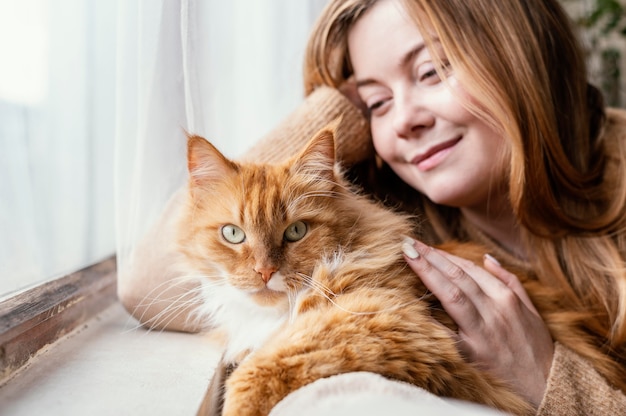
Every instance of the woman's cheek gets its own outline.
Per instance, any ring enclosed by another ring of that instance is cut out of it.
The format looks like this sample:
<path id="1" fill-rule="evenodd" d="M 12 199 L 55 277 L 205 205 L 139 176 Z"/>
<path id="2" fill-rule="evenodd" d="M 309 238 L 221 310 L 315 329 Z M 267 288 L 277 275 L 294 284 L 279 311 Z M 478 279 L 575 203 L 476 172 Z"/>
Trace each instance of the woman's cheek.
<path id="1" fill-rule="evenodd" d="M 370 125 L 371 127 L 372 136 L 373 144 L 377 154 L 386 162 L 390 162 L 393 154 L 393 139 L 388 131 L 385 133 L 384 125 L 379 121 L 372 121 Z"/>

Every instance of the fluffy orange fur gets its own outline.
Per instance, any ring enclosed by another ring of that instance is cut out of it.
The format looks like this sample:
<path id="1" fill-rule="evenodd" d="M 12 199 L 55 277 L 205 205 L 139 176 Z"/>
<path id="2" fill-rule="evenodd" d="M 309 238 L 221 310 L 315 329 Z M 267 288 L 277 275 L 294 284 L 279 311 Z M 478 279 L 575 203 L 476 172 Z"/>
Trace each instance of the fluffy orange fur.
<path id="1" fill-rule="evenodd" d="M 392 211 L 353 190 L 335 162 L 333 128 L 321 130 L 300 154 L 285 163 L 274 165 L 241 164 L 227 159 L 213 146 L 200 137 L 189 138 L 190 202 L 181 239 L 181 248 L 193 266 L 201 270 L 208 267 L 207 256 L 229 274 L 229 284 L 251 293 L 249 301 L 287 313 L 292 318 L 269 337 L 268 341 L 247 356 L 227 379 L 223 415 L 265 415 L 289 393 L 320 378 L 347 372 L 367 371 L 414 384 L 438 395 L 481 403 L 516 414 L 532 414 L 534 409 L 504 383 L 463 359 L 450 332 L 454 324 L 404 261 L 400 248 L 405 235 L 418 236 L 415 219 Z M 521 277 L 529 293 L 551 330 L 554 338 L 592 361 L 598 370 L 610 380 L 620 380 L 615 364 L 594 345 L 594 338 L 581 329 L 585 317 L 582 313 L 562 310 L 558 295 L 542 288 L 528 272 L 507 267 Z M 485 249 L 473 244 L 451 243 L 442 248 L 481 264 Z M 219 233 L 224 224 L 239 224 L 246 229 L 245 244 L 228 244 Z M 286 292 L 268 290 L 260 269 L 280 271 Z M 285 242 L 285 229 L 296 221 L 303 221 L 307 227 L 307 234 L 296 242 Z"/>

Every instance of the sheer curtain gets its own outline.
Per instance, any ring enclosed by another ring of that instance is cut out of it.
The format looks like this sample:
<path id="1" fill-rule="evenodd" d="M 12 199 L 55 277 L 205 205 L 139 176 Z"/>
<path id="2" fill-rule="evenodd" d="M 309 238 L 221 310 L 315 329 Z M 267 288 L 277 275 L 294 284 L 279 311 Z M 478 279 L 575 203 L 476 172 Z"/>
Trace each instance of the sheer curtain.
<path id="1" fill-rule="evenodd" d="M 118 268 L 126 267 L 132 248 L 161 214 L 168 199 L 186 180 L 186 131 L 204 136 L 218 146 L 227 156 L 236 157 L 273 127 L 299 104 L 303 97 L 301 82 L 303 49 L 311 26 L 326 0 L 237 0 L 228 2 L 213 0 L 123 0 L 119 2 L 116 140 L 116 196 Z"/>
<path id="2" fill-rule="evenodd" d="M 115 67 L 115 30 L 116 2 L 76 0 L 62 0 L 51 2 L 43 0 L 0 1 L 0 296 L 73 271 L 113 254 L 115 249 L 112 167 L 113 162 Z"/>
<path id="3" fill-rule="evenodd" d="M 111 1 L 89 0 L 0 0 L 0 227 L 0 297 L 29 286 L 85 267 L 118 251 L 119 268 L 124 266 L 133 245 L 160 214 L 167 199 L 186 179 L 184 130 L 210 137 L 228 156 L 237 156 L 297 106 L 302 99 L 301 80 L 302 53 L 310 27 L 326 0 L 125 0 Z"/>

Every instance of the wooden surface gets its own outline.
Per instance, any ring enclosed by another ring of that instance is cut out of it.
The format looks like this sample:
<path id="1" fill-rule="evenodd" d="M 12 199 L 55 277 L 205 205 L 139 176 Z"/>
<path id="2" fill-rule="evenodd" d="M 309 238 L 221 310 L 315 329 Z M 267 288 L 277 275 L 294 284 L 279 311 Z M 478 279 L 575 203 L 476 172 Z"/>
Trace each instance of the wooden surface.
<path id="1" fill-rule="evenodd" d="M 0 385 L 41 350 L 81 325 L 116 301 L 116 262 L 114 256 L 97 264 L 59 279 L 41 285 L 12 297 L 0 303 Z"/>

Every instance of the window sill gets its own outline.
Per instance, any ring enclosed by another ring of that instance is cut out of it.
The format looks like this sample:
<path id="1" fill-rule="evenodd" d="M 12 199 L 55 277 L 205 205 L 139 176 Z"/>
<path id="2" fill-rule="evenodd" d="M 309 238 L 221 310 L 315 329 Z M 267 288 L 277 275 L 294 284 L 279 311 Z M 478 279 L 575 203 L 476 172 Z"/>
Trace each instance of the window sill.
<path id="1" fill-rule="evenodd" d="M 196 414 L 221 354 L 219 343 L 210 336 L 169 332 L 150 332 L 137 327 L 137 322 L 128 315 L 116 298 L 116 263 L 114 257 L 93 266 L 18 294 L 0 302 L 0 413 L 15 415 L 51 414 L 68 415 L 105 415 L 118 414 L 151 415 Z"/>
<path id="2" fill-rule="evenodd" d="M 135 328 L 136 322 L 130 318 L 121 305 L 116 302 L 51 347 L 46 348 L 0 388 L 0 401 L 4 413 L 14 415 L 50 414 L 77 415 L 103 415 L 120 414 L 149 415 L 196 414 L 221 353 L 218 344 L 208 336 L 167 332 L 151 332 Z"/>
<path id="3" fill-rule="evenodd" d="M 10 378 L 42 350 L 82 325 L 116 301 L 116 261 L 113 257 L 85 269 L 40 285 L 15 295 L 11 295 L 0 302 L 0 384 Z"/>

